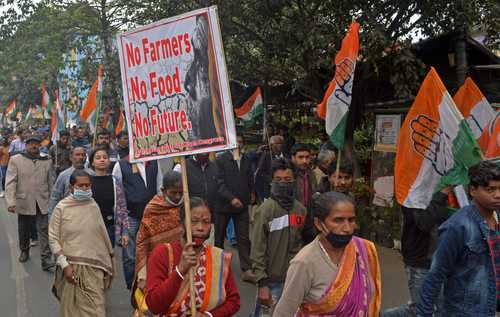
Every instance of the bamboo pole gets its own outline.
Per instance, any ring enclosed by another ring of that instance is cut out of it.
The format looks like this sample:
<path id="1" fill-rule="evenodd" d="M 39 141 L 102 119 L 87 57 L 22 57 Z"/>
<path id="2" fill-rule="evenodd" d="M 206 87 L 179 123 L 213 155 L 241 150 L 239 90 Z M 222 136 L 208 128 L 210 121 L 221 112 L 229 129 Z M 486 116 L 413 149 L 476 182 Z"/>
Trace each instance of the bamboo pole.
<path id="1" fill-rule="evenodd" d="M 338 153 L 336 165 L 336 172 L 335 179 L 338 179 L 340 172 L 340 166 L 341 156 L 342 150 L 340 149 L 339 148 Z M 333 189 L 336 190 L 336 188 Z"/>
<path id="2" fill-rule="evenodd" d="M 192 243 L 191 220 L 191 215 L 189 195 L 189 191 L 187 177 L 187 169 L 186 160 L 185 156 L 181 156 L 182 185 L 183 183 L 183 194 L 185 214 L 185 221 L 186 235 L 187 243 Z M 196 317 L 196 304 L 195 300 L 194 279 L 194 271 L 192 267 L 189 271 L 189 291 L 190 297 L 191 315 Z"/>

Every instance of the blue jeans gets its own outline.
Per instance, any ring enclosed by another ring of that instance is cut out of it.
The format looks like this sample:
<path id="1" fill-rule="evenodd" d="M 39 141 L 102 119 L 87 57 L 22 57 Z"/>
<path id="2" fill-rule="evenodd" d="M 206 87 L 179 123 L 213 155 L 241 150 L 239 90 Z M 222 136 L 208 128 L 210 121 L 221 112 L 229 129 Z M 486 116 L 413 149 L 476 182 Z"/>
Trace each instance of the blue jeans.
<path id="1" fill-rule="evenodd" d="M 271 294 L 273 305 L 270 312 L 265 313 L 263 310 L 265 310 L 265 306 L 261 305 L 259 302 L 258 298 L 256 299 L 256 303 L 254 311 L 252 315 L 254 317 L 258 317 L 263 316 L 263 314 L 270 316 L 272 316 L 272 310 L 274 310 L 275 305 L 276 305 L 281 297 L 283 291 L 284 283 L 272 282 L 268 284 L 268 286 Z M 257 293 L 258 295 L 258 291 L 257 289 Z"/>
<path id="2" fill-rule="evenodd" d="M 139 228 L 140 222 L 138 219 L 132 217 L 128 217 L 128 221 L 130 227 L 127 234 L 128 236 L 128 242 L 127 246 L 122 248 L 122 254 L 123 268 L 126 285 L 129 290 L 130 290 L 134 281 L 135 267 L 136 236 Z"/>
<path id="3" fill-rule="evenodd" d="M 6 190 L 5 189 L 5 183 L 7 168 L 7 166 L 0 166 L 1 177 L 2 191 Z"/>
<path id="4" fill-rule="evenodd" d="M 429 270 L 428 269 L 412 267 L 405 264 L 405 271 L 407 276 L 408 282 L 408 287 L 410 295 L 410 299 L 408 303 L 395 308 L 391 308 L 386 310 L 381 313 L 381 317 L 397 317 L 416 316 L 416 305 L 419 300 L 420 296 L 420 291 L 423 283 Z M 435 317 L 439 317 L 439 312 L 440 310 L 438 306 L 434 314 Z M 440 303 L 441 299 L 437 301 Z"/>

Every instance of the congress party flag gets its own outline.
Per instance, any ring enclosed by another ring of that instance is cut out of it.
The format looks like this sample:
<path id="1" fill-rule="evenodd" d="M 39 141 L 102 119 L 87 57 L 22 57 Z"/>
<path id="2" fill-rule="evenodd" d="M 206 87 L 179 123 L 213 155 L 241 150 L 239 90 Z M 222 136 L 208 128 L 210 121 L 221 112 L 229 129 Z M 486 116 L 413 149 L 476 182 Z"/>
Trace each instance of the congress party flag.
<path id="1" fill-rule="evenodd" d="M 406 117 L 398 139 L 395 168 L 395 188 L 397 201 L 402 205 L 409 208 L 426 209 L 434 193 L 447 185 L 467 184 L 467 171 L 469 167 L 479 163 L 482 159 L 481 151 L 469 126 L 450 96 L 434 68 L 431 68 L 423 82 L 416 98 Z"/>
<path id="2" fill-rule="evenodd" d="M 456 105 L 466 120 L 483 152 L 486 153 L 491 135 L 490 131 L 495 128 L 488 125 L 495 119 L 496 114 L 491 106 L 472 79 L 468 77 L 453 98 Z"/>
<path id="3" fill-rule="evenodd" d="M 16 100 L 14 99 L 9 105 L 6 110 L 6 117 L 10 119 L 12 117 L 16 115 L 17 111 L 17 109 Z"/>
<path id="4" fill-rule="evenodd" d="M 352 97 L 352 91 L 356 62 L 358 56 L 359 46 L 359 36 L 358 38 L 359 24 L 353 21 L 346 36 L 343 40 L 341 48 L 335 58 L 335 73 L 334 77 L 330 83 L 322 101 L 317 107 L 317 113 L 319 117 L 325 119 L 326 131 L 330 138 L 332 143 L 339 149 L 343 148 L 345 131 L 348 113 Z"/>
<path id="5" fill-rule="evenodd" d="M 500 157 L 500 112 L 496 112 L 493 120 L 489 123 L 487 128 L 485 132 L 484 131 L 485 137 L 481 141 L 486 143 L 486 147 L 484 151 L 485 158 L 490 159 L 496 158 Z"/>
<path id="6" fill-rule="evenodd" d="M 33 114 L 35 110 L 32 106 L 30 106 L 26 115 L 25 120 L 26 121 L 28 121 L 32 119 L 33 118 Z"/>
<path id="7" fill-rule="evenodd" d="M 258 117 L 263 115 L 264 111 L 263 100 L 261 90 L 259 86 L 246 102 L 241 106 L 235 109 L 235 113 L 237 117 L 243 121 L 245 125 L 249 125 L 253 124 Z"/>
<path id="8" fill-rule="evenodd" d="M 80 113 L 80 118 L 82 122 L 86 122 L 93 134 L 96 132 L 96 121 L 99 114 L 103 88 L 102 77 L 102 65 L 99 65 L 98 72 L 98 78 L 93 84 L 85 100 L 84 105 Z"/>
<path id="9" fill-rule="evenodd" d="M 123 111 L 120 111 L 120 113 L 117 124 L 115 128 L 115 135 L 119 135 L 121 132 L 125 130 L 126 126 L 126 122 L 125 115 Z"/>
<path id="10" fill-rule="evenodd" d="M 54 144 L 56 144 L 56 142 L 59 138 L 59 132 L 63 130 L 64 128 L 64 115 L 58 92 L 56 92 L 56 100 L 54 104 L 53 105 L 52 111 L 51 130 L 51 139 Z"/>
<path id="11" fill-rule="evenodd" d="M 43 81 L 42 84 L 42 113 L 44 118 L 47 119 L 51 118 L 52 104 L 51 106 L 50 98 L 49 94 L 46 89 L 45 81 Z"/>

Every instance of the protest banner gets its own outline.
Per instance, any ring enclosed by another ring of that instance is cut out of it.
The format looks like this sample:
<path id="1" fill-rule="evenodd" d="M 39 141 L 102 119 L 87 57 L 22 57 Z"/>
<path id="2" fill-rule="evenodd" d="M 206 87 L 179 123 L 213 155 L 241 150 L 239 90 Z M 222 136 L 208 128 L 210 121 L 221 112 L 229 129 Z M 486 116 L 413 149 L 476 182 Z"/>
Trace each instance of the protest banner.
<path id="1" fill-rule="evenodd" d="M 162 158 L 225 150 L 237 147 L 233 110 L 216 7 L 209 7 L 159 21 L 122 34 L 117 35 L 122 79 L 124 104 L 129 136 L 131 161 L 145 161 Z"/>

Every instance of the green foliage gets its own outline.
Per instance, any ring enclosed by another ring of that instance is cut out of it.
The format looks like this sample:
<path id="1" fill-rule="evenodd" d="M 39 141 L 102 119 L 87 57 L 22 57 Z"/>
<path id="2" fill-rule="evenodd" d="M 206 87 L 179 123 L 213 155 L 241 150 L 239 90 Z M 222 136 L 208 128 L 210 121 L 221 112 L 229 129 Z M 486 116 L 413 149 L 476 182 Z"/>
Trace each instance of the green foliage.
<path id="1" fill-rule="evenodd" d="M 0 0 L 1 5 L 10 8 L 2 12 L 0 20 L 0 91 L 2 102 L 17 96 L 22 105 L 37 102 L 37 89 L 43 79 L 54 86 L 57 74 L 62 64 L 62 54 L 67 53 L 73 48 L 93 50 L 84 64 L 82 78 L 90 83 L 94 80 L 98 63 L 104 63 L 106 76 L 104 96 L 104 103 L 116 107 L 120 102 L 121 89 L 117 54 L 112 42 L 117 32 L 210 5 L 218 6 L 229 73 L 231 79 L 246 85 L 274 86 L 283 84 L 306 99 L 315 103 L 322 98 L 326 83 L 331 79 L 334 67 L 332 61 L 353 18 L 361 24 L 360 36 L 361 40 L 360 60 L 370 66 L 370 71 L 362 74 L 360 79 L 388 77 L 393 86 L 395 98 L 407 98 L 415 95 L 424 68 L 409 49 L 415 36 L 431 36 L 453 30 L 473 31 L 479 26 L 490 34 L 488 45 L 492 48 L 499 48 L 499 4 L 497 0 L 448 1 L 374 0 L 327 1 L 323 0 L 267 0 L 224 1 L 220 0 L 45 0 L 35 3 L 30 0 Z M 89 48 L 88 42 L 95 42 L 97 47 Z"/>

